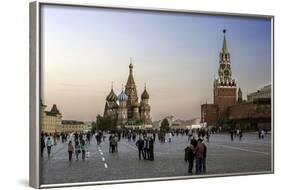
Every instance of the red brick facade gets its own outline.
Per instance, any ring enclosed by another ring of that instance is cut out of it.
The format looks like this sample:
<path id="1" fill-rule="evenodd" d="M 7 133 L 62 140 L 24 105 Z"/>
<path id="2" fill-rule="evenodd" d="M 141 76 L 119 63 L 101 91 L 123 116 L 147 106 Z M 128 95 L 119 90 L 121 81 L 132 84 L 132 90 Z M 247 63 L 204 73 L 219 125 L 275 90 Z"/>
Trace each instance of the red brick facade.
<path id="1" fill-rule="evenodd" d="M 202 104 L 201 107 L 201 122 L 208 122 L 206 123 L 210 126 L 216 126 L 217 122 L 218 110 L 218 106 L 214 104 Z"/>
<path id="2" fill-rule="evenodd" d="M 232 106 L 231 105 L 228 109 L 227 117 L 232 126 L 238 128 L 245 128 L 245 127 L 253 129 L 257 129 L 262 128 L 267 129 L 271 129 L 271 99 L 257 99 L 256 101 L 250 102 L 245 102 L 240 104 L 236 104 Z"/>
<path id="3" fill-rule="evenodd" d="M 226 115 L 227 108 L 235 104 L 237 100 L 236 96 L 237 92 L 236 86 L 230 87 L 218 86 L 220 87 L 216 86 L 214 88 L 214 105 L 215 103 L 218 107 L 218 119 Z"/>

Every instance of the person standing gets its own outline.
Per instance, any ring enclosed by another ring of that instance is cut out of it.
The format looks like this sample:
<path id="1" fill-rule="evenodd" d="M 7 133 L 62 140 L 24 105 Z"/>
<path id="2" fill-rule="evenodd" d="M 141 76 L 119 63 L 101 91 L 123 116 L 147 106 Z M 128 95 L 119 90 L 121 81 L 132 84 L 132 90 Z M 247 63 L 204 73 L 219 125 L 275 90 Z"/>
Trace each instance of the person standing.
<path id="1" fill-rule="evenodd" d="M 80 149 L 81 147 L 82 156 L 82 160 L 85 160 L 86 146 L 85 140 L 83 138 L 81 141 Z"/>
<path id="2" fill-rule="evenodd" d="M 112 153 L 112 133 L 109 137 L 109 153 Z"/>
<path id="3" fill-rule="evenodd" d="M 203 168 L 203 173 L 207 172 L 206 171 L 206 163 L 207 149 L 206 143 L 203 141 L 202 140 L 202 144 L 204 148 L 203 155 L 203 160 L 202 164 Z"/>
<path id="4" fill-rule="evenodd" d="M 144 159 L 144 150 L 143 152 L 144 145 L 144 141 L 141 137 L 140 135 L 138 142 L 137 140 L 136 145 L 138 148 L 139 156 L 139 160 L 141 160 L 141 155 Z"/>
<path id="5" fill-rule="evenodd" d="M 72 161 L 72 156 L 74 148 L 72 144 L 72 143 L 71 139 L 68 144 L 68 151 L 69 157 L 69 161 Z"/>
<path id="6" fill-rule="evenodd" d="M 233 139 L 234 131 L 232 130 L 230 131 L 231 141 L 233 141 Z"/>
<path id="7" fill-rule="evenodd" d="M 79 158 L 79 155 L 81 152 L 78 140 L 75 142 L 75 148 L 74 146 L 75 149 L 75 153 L 76 159 L 78 162 Z"/>
<path id="8" fill-rule="evenodd" d="M 116 140 L 115 135 L 112 135 L 111 140 L 110 138 L 111 146 L 111 151 L 113 154 L 116 150 L 115 151 L 117 141 L 116 143 Z"/>
<path id="9" fill-rule="evenodd" d="M 203 158 L 204 151 L 204 147 L 201 140 L 198 140 L 198 143 L 195 149 L 196 165 L 196 174 L 198 174 L 202 172 Z"/>
<path id="10" fill-rule="evenodd" d="M 48 137 L 47 142 L 47 149 L 48 157 L 50 157 L 51 152 L 51 148 L 53 145 L 52 141 L 50 137 Z"/>
<path id="11" fill-rule="evenodd" d="M 145 135 L 144 140 L 144 149 L 143 147 L 144 153 L 144 160 L 149 160 L 149 142 L 147 137 Z"/>
<path id="12" fill-rule="evenodd" d="M 192 174 L 193 167 L 194 161 L 194 148 L 192 144 L 189 144 L 185 149 L 185 162 L 188 162 L 188 173 L 191 174 Z"/>
<path id="13" fill-rule="evenodd" d="M 192 129 L 189 129 L 188 134 L 188 142 L 192 139 L 193 133 L 192 134 Z"/>
<path id="14" fill-rule="evenodd" d="M 90 144 L 91 136 L 90 132 L 88 132 L 86 136 L 88 144 Z"/>
<path id="15" fill-rule="evenodd" d="M 198 142 L 194 137 L 195 136 L 193 136 L 190 142 L 191 146 L 192 144 L 194 148 L 197 146 Z"/>
<path id="16" fill-rule="evenodd" d="M 239 130 L 239 139 L 241 142 L 242 138 L 242 130 Z"/>
<path id="17" fill-rule="evenodd" d="M 118 152 L 118 144 L 119 138 L 117 133 L 114 137 L 114 140 L 115 152 Z"/>
<path id="18" fill-rule="evenodd" d="M 40 154 L 41 152 L 41 157 L 43 157 L 44 149 L 46 145 L 45 144 L 44 136 L 42 133 L 40 141 L 41 150 Z"/>
<path id="19" fill-rule="evenodd" d="M 263 129 L 261 131 L 261 138 L 263 139 L 265 135 L 265 133 Z"/>
<path id="20" fill-rule="evenodd" d="M 157 140 L 156 139 L 156 134 L 154 130 L 153 132 L 153 141 Z"/>
<path id="21" fill-rule="evenodd" d="M 207 132 L 207 136 L 206 137 L 208 143 L 210 139 L 210 130 L 208 128 Z"/>
<path id="22" fill-rule="evenodd" d="M 149 139 L 149 160 L 153 161 L 154 159 L 154 139 L 155 138 L 151 137 Z"/>
<path id="23" fill-rule="evenodd" d="M 172 137 L 172 133 L 170 131 L 168 134 L 168 139 L 169 143 L 171 143 Z"/>

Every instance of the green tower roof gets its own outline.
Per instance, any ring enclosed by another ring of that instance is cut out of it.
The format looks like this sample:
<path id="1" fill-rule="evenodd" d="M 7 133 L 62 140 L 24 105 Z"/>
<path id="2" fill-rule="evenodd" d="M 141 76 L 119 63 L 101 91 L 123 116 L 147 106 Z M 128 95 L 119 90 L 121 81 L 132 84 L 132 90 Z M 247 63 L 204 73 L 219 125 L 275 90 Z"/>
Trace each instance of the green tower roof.
<path id="1" fill-rule="evenodd" d="M 224 36 L 223 45 L 222 49 L 222 53 L 229 53 L 228 50 L 226 40 L 226 35 L 225 37 L 226 30 L 225 29 L 223 30 Z"/>

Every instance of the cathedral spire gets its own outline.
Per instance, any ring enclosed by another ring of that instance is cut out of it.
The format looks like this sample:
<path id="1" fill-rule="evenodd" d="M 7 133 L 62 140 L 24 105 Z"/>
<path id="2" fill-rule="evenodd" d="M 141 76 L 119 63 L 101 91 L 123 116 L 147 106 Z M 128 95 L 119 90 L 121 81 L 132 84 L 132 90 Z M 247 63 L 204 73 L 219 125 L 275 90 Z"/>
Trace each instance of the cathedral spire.
<path id="1" fill-rule="evenodd" d="M 133 103 L 134 103 L 138 101 L 137 91 L 133 75 L 133 69 L 132 58 L 130 58 L 129 70 L 129 74 L 127 82 L 125 88 L 125 93 L 127 94 L 128 98 L 128 103 L 129 101 L 128 106 L 130 106 L 132 102 Z"/>
<path id="2" fill-rule="evenodd" d="M 225 53 L 229 53 L 228 50 L 227 46 L 226 37 L 225 32 L 226 34 L 226 29 L 223 30 L 224 36 L 224 37 L 222 49 L 222 53 L 227 54 Z"/>

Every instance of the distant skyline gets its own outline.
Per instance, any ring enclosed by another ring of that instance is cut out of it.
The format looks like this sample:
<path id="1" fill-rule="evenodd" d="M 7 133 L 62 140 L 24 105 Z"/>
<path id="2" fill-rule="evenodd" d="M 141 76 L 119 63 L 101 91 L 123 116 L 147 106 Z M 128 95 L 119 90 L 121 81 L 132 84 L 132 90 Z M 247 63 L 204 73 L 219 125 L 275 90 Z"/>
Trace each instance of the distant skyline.
<path id="1" fill-rule="evenodd" d="M 42 90 L 43 100 L 48 109 L 55 103 L 65 119 L 88 121 L 95 120 L 97 114 L 103 115 L 106 95 L 110 92 L 112 80 L 114 90 L 117 95 L 121 92 L 122 85 L 126 84 L 129 72 L 130 56 L 134 67 L 134 77 L 137 87 L 139 100 L 144 88 L 144 82 L 150 96 L 151 114 L 153 121 L 161 119 L 168 115 L 173 115 L 179 119 L 191 119 L 200 116 L 200 105 L 206 102 L 213 103 L 213 81 L 216 76 L 219 65 L 219 54 L 222 48 L 223 36 L 222 30 L 226 29 L 227 44 L 231 55 L 232 76 L 238 80 L 238 85 L 242 90 L 244 100 L 246 95 L 257 90 L 263 86 L 271 83 L 271 20 L 265 18 L 192 14 L 113 9 L 44 5 L 42 9 L 42 63 L 43 67 Z"/>

